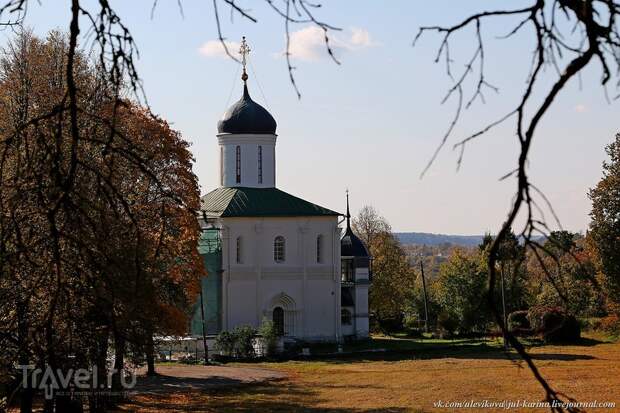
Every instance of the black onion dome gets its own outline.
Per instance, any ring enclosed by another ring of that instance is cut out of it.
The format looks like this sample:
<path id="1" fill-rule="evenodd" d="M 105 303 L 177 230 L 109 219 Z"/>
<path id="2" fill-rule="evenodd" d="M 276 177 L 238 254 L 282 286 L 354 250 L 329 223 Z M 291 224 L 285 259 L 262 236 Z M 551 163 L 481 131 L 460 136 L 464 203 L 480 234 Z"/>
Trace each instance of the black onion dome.
<path id="1" fill-rule="evenodd" d="M 346 211 L 346 230 L 344 235 L 341 239 L 341 257 L 352 257 L 369 258 L 370 255 L 365 245 L 353 232 L 350 224 L 349 195 L 347 190 L 346 202 L 347 206 Z"/>
<path id="2" fill-rule="evenodd" d="M 348 225 L 345 233 L 341 240 L 341 257 L 370 257 L 367 249 L 363 242 L 355 235 Z"/>
<path id="3" fill-rule="evenodd" d="M 229 108 L 218 123 L 218 133 L 243 134 L 275 134 L 277 125 L 275 120 L 271 114 L 263 107 L 251 99 L 246 85 L 244 85 L 244 92 L 242 98 Z"/>

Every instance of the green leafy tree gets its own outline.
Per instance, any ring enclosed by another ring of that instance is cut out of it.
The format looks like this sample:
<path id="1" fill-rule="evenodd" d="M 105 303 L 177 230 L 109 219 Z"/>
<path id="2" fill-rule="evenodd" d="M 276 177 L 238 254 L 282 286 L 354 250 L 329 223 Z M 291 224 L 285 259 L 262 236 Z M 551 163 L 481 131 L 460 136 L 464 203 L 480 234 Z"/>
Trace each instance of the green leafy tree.
<path id="1" fill-rule="evenodd" d="M 234 328 L 232 333 L 235 339 L 234 349 L 234 353 L 236 357 L 243 358 L 251 358 L 255 356 L 254 343 L 254 339 L 257 333 L 256 329 L 249 325 L 242 325 Z"/>
<path id="2" fill-rule="evenodd" d="M 530 279 L 528 285 L 531 296 L 530 306 L 561 307 L 568 313 L 578 316 L 590 316 L 600 314 L 602 309 L 600 292 L 597 286 L 595 261 L 584 237 L 579 234 L 566 231 L 555 231 L 550 233 L 542 246 L 545 252 L 534 253 L 533 251 L 529 254 L 527 267 Z"/>
<path id="3" fill-rule="evenodd" d="M 513 311 L 525 308 L 528 300 L 526 287 L 527 277 L 526 269 L 524 264 L 526 255 L 524 246 L 520 243 L 518 237 L 510 230 L 500 244 L 496 266 L 500 277 L 500 280 L 495 287 L 495 292 L 496 302 L 502 303 L 502 281 L 503 279 L 504 296 L 507 314 Z M 485 259 L 488 260 L 489 249 L 495 238 L 489 234 L 485 234 L 482 243 L 478 246 Z"/>
<path id="4" fill-rule="evenodd" d="M 576 241 L 582 237 L 579 234 L 564 230 L 558 231 L 552 231 L 547 238 L 544 245 L 547 251 L 557 255 L 561 255 L 572 250 L 576 245 Z"/>
<path id="5" fill-rule="evenodd" d="M 486 291 L 487 274 L 480 254 L 476 252 L 468 252 L 462 249 L 457 249 L 446 262 L 441 265 L 438 278 L 433 287 L 434 298 L 443 310 L 445 319 L 458 320 L 458 328 L 459 332 L 480 331 L 485 330 L 490 318 L 490 314 L 487 310 L 484 295 Z"/>
<path id="6" fill-rule="evenodd" d="M 620 132 L 613 142 L 605 148 L 610 160 L 603 163 L 603 177 L 594 188 L 590 190 L 589 196 L 592 201 L 590 232 L 598 251 L 604 276 L 604 282 L 610 303 L 617 309 L 620 307 Z"/>
<path id="7" fill-rule="evenodd" d="M 235 342 L 235 337 L 232 332 L 226 331 L 222 331 L 216 336 L 215 343 L 215 349 L 221 352 L 222 355 L 227 356 L 231 356 L 234 354 Z"/>
<path id="8" fill-rule="evenodd" d="M 387 320 L 401 321 L 406 312 L 410 310 L 413 303 L 415 292 L 415 273 L 409 264 L 408 258 L 397 239 L 390 233 L 384 233 L 376 236 L 371 248 L 371 253 L 373 257 L 373 278 L 370 290 L 369 299 L 370 310 L 376 315 L 380 323 Z"/>

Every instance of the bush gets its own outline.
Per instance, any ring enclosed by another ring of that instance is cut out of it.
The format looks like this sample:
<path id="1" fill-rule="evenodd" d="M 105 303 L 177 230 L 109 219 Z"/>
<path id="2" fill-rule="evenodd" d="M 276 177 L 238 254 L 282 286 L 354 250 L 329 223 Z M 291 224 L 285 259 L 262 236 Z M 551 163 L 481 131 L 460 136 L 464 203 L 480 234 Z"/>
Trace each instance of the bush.
<path id="1" fill-rule="evenodd" d="M 241 358 L 252 358 L 255 356 L 254 345 L 254 338 L 256 335 L 256 329 L 251 326 L 247 325 L 241 326 L 236 326 L 232 333 L 234 337 L 234 356 Z"/>
<path id="2" fill-rule="evenodd" d="M 533 331 L 537 333 L 542 333 L 543 327 L 543 316 L 548 313 L 563 313 L 562 309 L 558 307 L 542 306 L 534 306 L 529 309 L 527 314 L 527 318 Z"/>
<path id="3" fill-rule="evenodd" d="M 551 312 L 543 315 L 543 338 L 546 343 L 574 342 L 580 339 L 580 326 L 575 316 L 568 314 L 555 312 Z"/>
<path id="4" fill-rule="evenodd" d="M 423 329 L 407 329 L 406 332 L 408 338 L 422 338 L 424 337 L 423 333 Z"/>
<path id="5" fill-rule="evenodd" d="M 419 315 L 415 313 L 411 313 L 405 315 L 403 319 L 403 325 L 404 329 L 403 330 L 407 335 L 408 337 L 415 338 L 419 338 L 423 336 L 424 327 L 424 323 L 422 319 L 420 319 Z"/>
<path id="6" fill-rule="evenodd" d="M 234 335 L 230 332 L 226 331 L 221 331 L 217 336 L 215 342 L 215 348 L 219 351 L 225 356 L 232 356 L 235 346 L 235 339 Z"/>
<path id="7" fill-rule="evenodd" d="M 437 321 L 438 328 L 442 337 L 448 336 L 452 336 L 458 327 L 459 325 L 459 319 L 448 312 L 444 310 L 444 311 L 440 312 L 438 316 Z"/>
<path id="8" fill-rule="evenodd" d="M 410 314 L 405 314 L 405 315 L 403 319 L 403 327 L 407 330 L 412 330 L 419 329 L 421 325 L 423 325 L 422 321 L 418 315 L 419 314 L 412 313 Z"/>
<path id="9" fill-rule="evenodd" d="M 508 317 L 508 327 L 511 331 L 516 330 L 520 331 L 526 329 L 531 329 L 530 323 L 528 319 L 528 311 L 515 311 L 510 313 Z"/>
<path id="10" fill-rule="evenodd" d="M 248 325 L 236 327 L 232 332 L 226 331 L 220 332 L 216 338 L 215 343 L 215 348 L 220 352 L 222 356 L 228 357 L 247 358 L 251 358 L 255 356 L 254 345 L 254 338 L 256 334 L 256 330 L 252 327 Z"/>
<path id="11" fill-rule="evenodd" d="M 306 343 L 299 340 L 295 340 L 291 342 L 291 341 L 284 342 L 283 348 L 283 352 L 281 356 L 285 358 L 290 358 L 298 356 L 302 352 L 302 348 L 310 346 Z"/>
<path id="12" fill-rule="evenodd" d="M 264 353 L 266 356 L 270 356 L 276 353 L 277 349 L 278 337 L 278 332 L 275 326 L 274 322 L 266 318 L 263 318 L 261 325 L 259 328 L 258 333 L 262 339 L 262 343 L 264 347 Z"/>
<path id="13" fill-rule="evenodd" d="M 369 325 L 370 333 L 378 334 L 379 333 L 383 333 L 383 332 L 379 323 L 378 319 L 374 313 L 370 313 L 369 316 Z"/>
<path id="14" fill-rule="evenodd" d="M 528 319 L 534 331 L 541 334 L 545 342 L 550 343 L 572 342 L 577 341 L 580 337 L 581 329 L 578 321 L 574 315 L 568 314 L 560 308 L 556 307 L 534 307 L 529 310 L 528 315 Z"/>
<path id="15" fill-rule="evenodd" d="M 617 314 L 612 314 L 600 320 L 600 329 L 606 332 L 615 336 L 620 336 L 620 319 Z"/>
<path id="16" fill-rule="evenodd" d="M 600 326 L 602 318 L 596 317 L 588 317 L 584 318 L 579 318 L 580 326 L 583 332 L 584 331 L 597 331 L 602 330 Z"/>
<path id="17" fill-rule="evenodd" d="M 387 317 L 378 319 L 379 325 L 382 332 L 389 334 L 402 331 L 403 329 L 403 317 Z"/>

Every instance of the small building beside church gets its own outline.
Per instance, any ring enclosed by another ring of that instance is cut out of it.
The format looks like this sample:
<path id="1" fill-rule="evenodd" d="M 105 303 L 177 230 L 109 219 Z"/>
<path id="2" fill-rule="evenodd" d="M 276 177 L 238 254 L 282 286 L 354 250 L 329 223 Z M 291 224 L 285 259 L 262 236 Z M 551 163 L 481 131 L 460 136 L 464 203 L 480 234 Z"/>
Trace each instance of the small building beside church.
<path id="1" fill-rule="evenodd" d="M 208 274 L 202 281 L 202 292 L 191 323 L 191 335 L 200 336 L 204 327 L 207 334 L 211 335 L 243 325 L 259 326 L 264 319 L 272 320 L 281 337 L 304 341 L 341 341 L 348 337 L 362 339 L 369 336 L 368 292 L 370 280 L 370 258 L 367 248 L 351 229 L 347 194 L 347 214 L 343 215 L 278 189 L 276 185 L 276 120 L 264 107 L 253 101 L 248 90 L 245 60 L 248 50 L 244 40 L 241 51 L 244 65 L 242 79 L 244 83 L 242 97 L 228 109 L 217 125 L 220 162 L 219 175 L 220 186 L 202 197 L 200 216 L 202 234 L 199 246 Z M 343 236 L 341 227 L 342 216 L 347 220 Z"/>

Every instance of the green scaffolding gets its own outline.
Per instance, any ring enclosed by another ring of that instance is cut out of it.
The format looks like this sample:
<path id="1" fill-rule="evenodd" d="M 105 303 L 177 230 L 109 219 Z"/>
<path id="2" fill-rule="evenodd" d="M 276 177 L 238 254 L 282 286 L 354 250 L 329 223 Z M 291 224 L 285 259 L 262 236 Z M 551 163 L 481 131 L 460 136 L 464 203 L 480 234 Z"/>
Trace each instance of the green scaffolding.
<path id="1" fill-rule="evenodd" d="M 198 250 L 204 261 L 207 276 L 202 278 L 201 283 L 205 323 L 206 327 L 206 334 L 210 335 L 217 334 L 221 331 L 222 273 L 222 249 L 219 231 L 218 229 L 207 229 L 202 231 L 201 237 L 198 244 Z M 191 334 L 195 336 L 202 336 L 202 316 L 200 306 L 202 300 L 198 296 L 195 306 L 191 323 Z"/>

